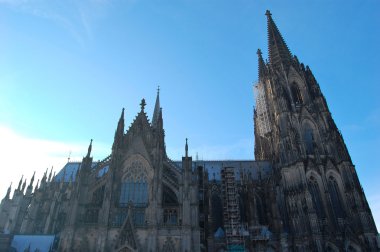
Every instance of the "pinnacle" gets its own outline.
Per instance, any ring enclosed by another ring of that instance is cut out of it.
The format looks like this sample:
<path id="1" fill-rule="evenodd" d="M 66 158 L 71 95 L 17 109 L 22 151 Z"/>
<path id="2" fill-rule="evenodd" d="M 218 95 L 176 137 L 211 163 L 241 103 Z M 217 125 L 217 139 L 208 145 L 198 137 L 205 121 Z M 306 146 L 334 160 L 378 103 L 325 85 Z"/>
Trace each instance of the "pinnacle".
<path id="1" fill-rule="evenodd" d="M 141 101 L 140 105 L 141 107 L 141 111 L 143 112 L 145 108 L 146 104 L 144 97 Z"/>

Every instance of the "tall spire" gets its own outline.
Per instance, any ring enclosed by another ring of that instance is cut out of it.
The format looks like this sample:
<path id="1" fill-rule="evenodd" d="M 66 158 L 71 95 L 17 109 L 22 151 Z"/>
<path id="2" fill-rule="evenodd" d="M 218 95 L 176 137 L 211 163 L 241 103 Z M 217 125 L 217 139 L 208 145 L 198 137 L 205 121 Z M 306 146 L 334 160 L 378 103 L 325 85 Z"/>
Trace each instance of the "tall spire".
<path id="1" fill-rule="evenodd" d="M 267 73 L 267 69 L 264 61 L 262 57 L 262 53 L 260 49 L 257 50 L 258 60 L 258 70 L 259 80 L 263 78 L 266 74 Z"/>
<path id="2" fill-rule="evenodd" d="M 112 149 L 116 149 L 115 148 L 120 146 L 124 133 L 124 113 L 125 109 L 123 107 L 122 112 L 120 118 L 118 122 L 117 128 L 115 132 L 114 141 Z"/>
<path id="3" fill-rule="evenodd" d="M 268 46 L 269 54 L 269 60 L 272 67 L 279 67 L 282 63 L 286 63 L 290 61 L 291 59 L 291 54 L 283 38 L 278 29 L 271 16 L 271 14 L 269 10 L 267 10 L 265 14 L 267 17 Z"/>
<path id="4" fill-rule="evenodd" d="M 157 126 L 159 116 L 160 112 L 160 103 L 159 96 L 160 88 L 158 85 L 157 91 L 157 95 L 155 105 L 154 112 L 152 120 L 152 126 L 155 127 Z"/>
<path id="5" fill-rule="evenodd" d="M 92 149 L 92 145 L 93 139 L 91 139 L 90 142 L 90 144 L 88 148 L 88 152 L 86 156 L 88 159 L 90 157 Z"/>

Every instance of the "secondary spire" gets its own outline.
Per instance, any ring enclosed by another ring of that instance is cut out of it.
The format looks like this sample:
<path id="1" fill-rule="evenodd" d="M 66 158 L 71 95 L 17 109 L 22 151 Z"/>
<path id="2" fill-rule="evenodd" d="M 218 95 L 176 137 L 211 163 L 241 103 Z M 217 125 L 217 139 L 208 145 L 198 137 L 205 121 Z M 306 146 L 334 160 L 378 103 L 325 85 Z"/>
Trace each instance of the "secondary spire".
<path id="1" fill-rule="evenodd" d="M 157 126 L 160 113 L 160 100 L 159 98 L 160 86 L 158 86 L 157 91 L 157 95 L 155 104 L 154 111 L 152 119 L 152 126 L 155 127 Z"/>
<path id="2" fill-rule="evenodd" d="M 265 76 L 267 72 L 267 68 L 264 61 L 262 57 L 262 53 L 260 49 L 257 50 L 258 60 L 258 70 L 259 80 Z"/>
<path id="3" fill-rule="evenodd" d="M 123 107 L 122 112 L 120 118 L 118 122 L 117 128 L 115 132 L 114 141 L 112 149 L 115 149 L 116 147 L 120 147 L 124 133 L 124 113 L 125 109 Z"/>
<path id="4" fill-rule="evenodd" d="M 93 139 L 91 139 L 90 142 L 90 144 L 88 148 L 88 152 L 86 157 L 89 158 L 92 150 L 92 145 Z"/>

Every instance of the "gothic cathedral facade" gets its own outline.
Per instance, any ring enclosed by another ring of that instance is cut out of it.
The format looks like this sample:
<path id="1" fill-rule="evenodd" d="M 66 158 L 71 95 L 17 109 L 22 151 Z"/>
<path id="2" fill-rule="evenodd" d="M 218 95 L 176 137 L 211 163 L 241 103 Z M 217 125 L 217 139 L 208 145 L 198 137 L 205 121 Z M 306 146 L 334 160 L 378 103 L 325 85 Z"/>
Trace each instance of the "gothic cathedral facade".
<path id="1" fill-rule="evenodd" d="M 145 99 L 140 102 L 141 109 L 129 128 L 125 130 L 123 109 L 115 133 L 111 154 L 102 161 L 94 162 L 91 157 L 92 141 L 82 162 L 68 162 L 57 175 L 46 172 L 33 188 L 34 176 L 27 187 L 22 178 L 11 199 L 9 189 L 0 206 L 0 251 L 30 251 L 40 237 L 51 237 L 49 251 L 171 251 L 194 252 L 205 251 L 380 251 L 380 240 L 372 214 L 342 136 L 333 120 L 325 99 L 311 70 L 292 55 L 272 18 L 271 13 L 267 11 L 269 61 L 264 61 L 260 49 L 257 53 L 259 80 L 255 86 L 256 94 L 256 105 L 254 110 L 255 160 L 245 161 L 217 160 L 213 161 L 193 160 L 188 154 L 188 145 L 186 140 L 184 155 L 180 161 L 172 161 L 166 153 L 163 116 L 158 92 L 151 122 L 145 111 Z M 20 248 L 21 240 L 28 240 L 29 247 Z"/>

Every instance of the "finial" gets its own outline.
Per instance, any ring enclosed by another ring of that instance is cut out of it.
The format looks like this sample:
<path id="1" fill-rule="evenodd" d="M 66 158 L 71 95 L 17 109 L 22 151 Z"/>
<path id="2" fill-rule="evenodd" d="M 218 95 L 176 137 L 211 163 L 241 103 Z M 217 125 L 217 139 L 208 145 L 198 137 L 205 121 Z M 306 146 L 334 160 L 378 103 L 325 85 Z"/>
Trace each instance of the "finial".
<path id="1" fill-rule="evenodd" d="M 23 174 L 19 182 L 18 187 L 17 189 L 20 190 L 21 188 L 22 181 L 23 179 Z"/>
<path id="2" fill-rule="evenodd" d="M 51 181 L 52 175 L 53 167 L 52 165 L 48 179 L 49 183 Z"/>
<path id="3" fill-rule="evenodd" d="M 33 175 L 30 182 L 30 186 L 32 186 L 34 181 L 35 175 L 36 172 L 34 171 Z"/>
<path id="4" fill-rule="evenodd" d="M 12 182 L 11 183 L 7 191 L 6 198 L 9 198 L 11 190 Z"/>
<path id="5" fill-rule="evenodd" d="M 92 149 L 92 145 L 93 139 L 90 140 L 90 146 L 89 144 L 88 150 L 87 157 L 90 157 L 91 151 Z"/>
<path id="6" fill-rule="evenodd" d="M 35 192 L 38 188 L 40 180 L 38 179 L 35 187 Z"/>
<path id="7" fill-rule="evenodd" d="M 140 105 L 141 107 L 141 111 L 144 111 L 144 109 L 146 105 L 146 104 L 144 97 L 141 101 Z"/>
<path id="8" fill-rule="evenodd" d="M 186 138 L 185 151 L 185 156 L 188 157 L 188 138 Z"/>
<path id="9" fill-rule="evenodd" d="M 257 51 L 257 55 L 260 56 L 262 55 L 262 52 L 259 48 Z"/>
<path id="10" fill-rule="evenodd" d="M 124 113 L 125 109 L 123 106 L 120 118 L 118 123 L 119 125 L 124 122 Z"/>
<path id="11" fill-rule="evenodd" d="M 267 9 L 265 15 L 269 17 L 270 16 L 272 15 L 270 11 L 268 10 Z"/>
<path id="12" fill-rule="evenodd" d="M 157 93 L 158 95 L 160 91 L 160 86 L 158 84 Z"/>
<path id="13" fill-rule="evenodd" d="M 23 184 L 22 187 L 22 192 L 24 192 L 26 185 L 26 179 L 25 179 Z"/>

